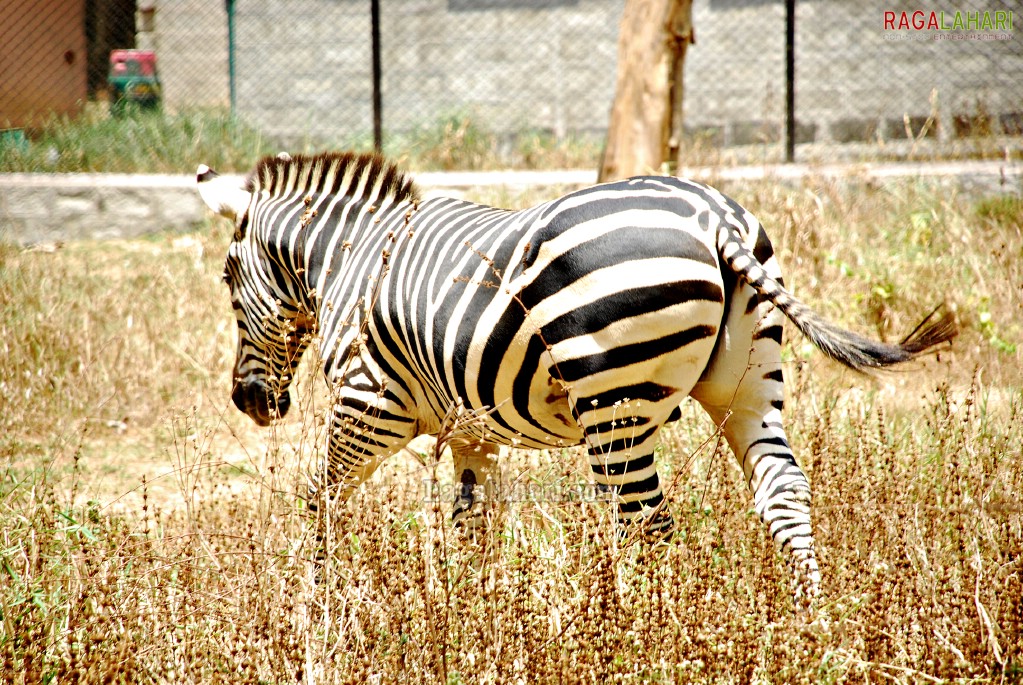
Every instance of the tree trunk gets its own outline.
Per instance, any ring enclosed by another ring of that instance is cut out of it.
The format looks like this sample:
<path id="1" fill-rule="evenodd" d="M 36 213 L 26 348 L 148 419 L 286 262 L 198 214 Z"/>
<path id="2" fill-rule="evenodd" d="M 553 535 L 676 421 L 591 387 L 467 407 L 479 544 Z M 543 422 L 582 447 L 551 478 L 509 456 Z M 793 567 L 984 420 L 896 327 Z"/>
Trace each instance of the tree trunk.
<path id="1" fill-rule="evenodd" d="M 687 45 L 694 41 L 691 14 L 692 0 L 627 0 L 623 13 L 618 44 L 618 61 L 616 91 L 611 113 L 607 137 L 598 177 L 601 182 L 644 173 L 660 172 L 664 163 L 675 158 L 671 148 L 677 148 L 681 130 L 683 82 L 683 64 Z"/>

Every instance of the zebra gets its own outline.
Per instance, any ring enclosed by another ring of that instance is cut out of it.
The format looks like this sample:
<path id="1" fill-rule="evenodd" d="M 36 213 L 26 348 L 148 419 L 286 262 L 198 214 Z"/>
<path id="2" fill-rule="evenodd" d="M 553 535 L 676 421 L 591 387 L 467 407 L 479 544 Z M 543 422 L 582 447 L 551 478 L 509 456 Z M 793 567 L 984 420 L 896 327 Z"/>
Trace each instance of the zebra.
<path id="1" fill-rule="evenodd" d="M 595 486 L 612 495 L 620 520 L 655 536 L 669 536 L 674 524 L 653 457 L 659 431 L 687 396 L 694 397 L 720 429 L 742 468 L 757 513 L 791 568 L 795 601 L 805 603 L 818 593 L 821 580 L 811 527 L 809 482 L 793 456 L 783 425 L 782 320 L 786 317 L 827 356 L 859 372 L 907 361 L 956 336 L 954 317 L 934 312 L 899 344 L 877 342 L 827 323 L 785 288 L 771 242 L 760 222 L 737 202 L 706 184 L 675 177 L 642 176 L 586 188 L 517 212 L 453 198 L 424 198 L 410 175 L 375 153 L 327 152 L 262 158 L 244 181 L 221 176 L 204 164 L 197 167 L 197 189 L 210 209 L 235 223 L 224 271 L 239 329 L 232 395 L 234 404 L 262 427 L 288 412 L 290 382 L 300 358 L 314 336 L 332 397 L 325 457 L 311 479 L 309 505 L 347 499 L 381 462 L 418 436 L 442 431 L 454 407 L 474 420 L 463 422 L 449 441 L 459 484 L 453 516 L 457 523 L 478 516 L 497 481 L 500 445 L 542 449 L 581 445 L 586 448 Z"/>

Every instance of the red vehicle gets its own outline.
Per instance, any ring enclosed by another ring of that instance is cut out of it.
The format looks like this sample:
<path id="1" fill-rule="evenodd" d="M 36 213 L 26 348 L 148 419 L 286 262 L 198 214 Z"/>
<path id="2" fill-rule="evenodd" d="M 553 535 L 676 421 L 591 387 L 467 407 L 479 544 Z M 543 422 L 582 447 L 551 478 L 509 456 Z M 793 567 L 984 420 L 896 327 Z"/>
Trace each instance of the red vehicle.
<path id="1" fill-rule="evenodd" d="M 161 89 L 156 66 L 156 56 L 154 51 L 121 49 L 112 51 L 110 55 L 110 66 L 108 81 L 111 87 L 111 112 L 120 113 L 129 105 L 144 109 L 158 109 L 161 98 Z"/>

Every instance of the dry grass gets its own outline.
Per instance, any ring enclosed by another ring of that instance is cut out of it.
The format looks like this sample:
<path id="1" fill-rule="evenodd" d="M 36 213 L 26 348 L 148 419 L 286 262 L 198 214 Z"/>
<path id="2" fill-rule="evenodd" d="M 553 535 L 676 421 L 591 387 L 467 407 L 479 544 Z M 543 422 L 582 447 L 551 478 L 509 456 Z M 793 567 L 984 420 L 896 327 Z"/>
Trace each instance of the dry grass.
<path id="1" fill-rule="evenodd" d="M 796 192 L 765 184 L 731 190 L 770 226 L 791 287 L 829 317 L 862 331 L 898 338 L 938 301 L 956 307 L 964 331 L 953 349 L 911 373 L 899 371 L 872 381 L 843 374 L 795 339 L 787 352 L 789 434 L 815 488 L 817 539 L 825 586 L 816 623 L 793 612 L 786 571 L 759 521 L 734 460 L 715 441 L 712 426 L 687 404 L 683 421 L 666 430 L 662 457 L 680 530 L 670 547 L 655 551 L 619 540 L 604 504 L 552 497 L 585 480 L 585 459 L 577 453 L 513 453 L 503 469 L 522 497 L 504 504 L 482 548 L 464 543 L 447 524 L 449 502 L 424 501 L 424 480 L 451 481 L 450 463 L 434 464 L 428 443 L 394 458 L 339 512 L 329 542 L 334 559 L 319 586 L 313 581 L 311 522 L 296 494 L 320 442 L 322 397 L 312 364 L 303 365 L 292 419 L 261 432 L 230 406 L 228 397 L 234 333 L 229 301 L 219 281 L 227 235 L 224 229 L 131 242 L 75 243 L 51 253 L 0 247 L 0 674 L 2 682 L 723 682 L 1023 682 L 1023 349 L 1023 203 L 1015 199 L 976 201 L 910 182 L 891 189 L 809 184 Z"/>

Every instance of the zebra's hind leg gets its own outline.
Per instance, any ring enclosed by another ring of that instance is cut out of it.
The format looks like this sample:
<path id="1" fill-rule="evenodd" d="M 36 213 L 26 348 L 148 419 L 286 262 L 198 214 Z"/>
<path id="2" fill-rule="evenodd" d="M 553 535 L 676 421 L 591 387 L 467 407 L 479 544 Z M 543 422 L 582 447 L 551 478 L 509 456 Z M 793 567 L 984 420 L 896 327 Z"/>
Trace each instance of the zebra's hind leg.
<path id="1" fill-rule="evenodd" d="M 748 485 L 753 495 L 755 510 L 768 529 L 777 546 L 787 558 L 793 573 L 794 595 L 797 606 L 803 607 L 819 593 L 821 577 L 815 554 L 810 512 L 811 492 L 807 478 L 795 460 L 780 421 L 779 412 L 759 412 L 733 407 L 729 416 L 717 408 L 705 406 L 714 421 L 723 426 L 724 435 L 741 464 Z"/>
<path id="2" fill-rule="evenodd" d="M 452 520 L 457 528 L 462 528 L 472 537 L 477 537 L 487 529 L 489 518 L 499 495 L 499 466 L 497 462 L 499 447 L 492 443 L 468 438 L 451 441 L 456 483 L 456 497 L 453 505 Z"/>
<path id="3" fill-rule="evenodd" d="M 805 609 L 819 592 L 821 578 L 815 552 L 810 512 L 811 496 L 809 482 L 795 459 L 782 424 L 782 414 L 784 391 L 780 351 L 781 326 L 778 312 L 770 307 L 761 318 L 742 315 L 742 308 L 734 308 L 729 323 L 732 345 L 721 348 L 707 371 L 691 393 L 723 430 L 724 435 L 741 467 L 754 499 L 754 507 L 792 569 L 796 605 Z M 756 309 L 756 300 L 751 300 L 748 311 Z M 736 295 L 735 301 L 745 302 Z"/>

